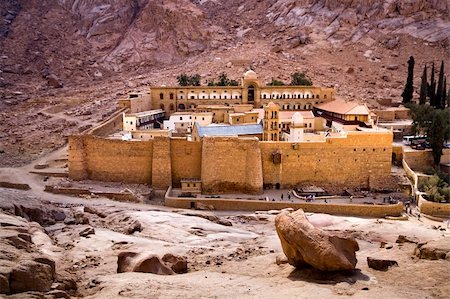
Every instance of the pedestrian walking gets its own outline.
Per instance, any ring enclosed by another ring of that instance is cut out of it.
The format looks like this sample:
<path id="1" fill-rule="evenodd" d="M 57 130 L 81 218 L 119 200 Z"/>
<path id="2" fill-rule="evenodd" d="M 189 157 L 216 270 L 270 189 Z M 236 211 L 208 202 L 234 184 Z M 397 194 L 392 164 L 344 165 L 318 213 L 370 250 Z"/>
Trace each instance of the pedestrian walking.
<path id="1" fill-rule="evenodd" d="M 281 200 L 283 200 L 283 192 L 281 195 Z"/>

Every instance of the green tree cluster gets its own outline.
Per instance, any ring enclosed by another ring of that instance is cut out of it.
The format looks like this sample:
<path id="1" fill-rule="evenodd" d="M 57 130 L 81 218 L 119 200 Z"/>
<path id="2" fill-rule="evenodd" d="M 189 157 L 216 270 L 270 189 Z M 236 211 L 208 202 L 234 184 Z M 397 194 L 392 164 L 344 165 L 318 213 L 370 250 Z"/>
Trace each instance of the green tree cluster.
<path id="1" fill-rule="evenodd" d="M 291 74 L 291 81 L 290 85 L 295 86 L 303 85 L 304 86 L 312 86 L 313 84 L 311 78 L 310 78 L 304 73 L 299 72 L 295 72 Z"/>
<path id="2" fill-rule="evenodd" d="M 433 152 L 433 158 L 435 166 L 439 166 L 440 161 L 445 141 L 450 140 L 450 108 L 440 109 L 436 109 L 428 105 L 423 105 L 409 104 L 410 111 L 410 115 L 413 121 L 413 132 L 417 135 L 427 135 L 431 147 Z"/>
<path id="3" fill-rule="evenodd" d="M 189 75 L 183 73 L 178 76 L 177 75 L 177 79 L 179 86 L 200 86 L 200 80 L 201 78 L 199 74 Z"/>
<path id="4" fill-rule="evenodd" d="M 208 86 L 238 86 L 239 84 L 239 82 L 235 80 L 231 79 L 229 79 L 226 73 L 223 72 L 218 76 L 217 81 L 215 81 L 213 80 L 208 82 Z"/>

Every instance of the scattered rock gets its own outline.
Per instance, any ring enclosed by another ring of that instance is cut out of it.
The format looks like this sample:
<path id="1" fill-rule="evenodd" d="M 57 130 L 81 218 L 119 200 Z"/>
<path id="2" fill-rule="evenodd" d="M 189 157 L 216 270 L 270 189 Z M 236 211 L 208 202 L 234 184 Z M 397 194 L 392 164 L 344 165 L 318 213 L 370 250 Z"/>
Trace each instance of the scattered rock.
<path id="1" fill-rule="evenodd" d="M 386 69 L 391 70 L 396 70 L 400 67 L 396 64 L 390 64 L 392 65 L 388 65 L 387 64 Z"/>
<path id="2" fill-rule="evenodd" d="M 70 299 L 70 295 L 65 292 L 61 290 L 54 290 L 50 291 L 45 294 L 46 296 L 46 298 L 63 298 Z"/>
<path id="3" fill-rule="evenodd" d="M 276 264 L 279 265 L 288 263 L 288 259 L 284 256 L 283 255 L 280 255 L 276 256 Z"/>
<path id="4" fill-rule="evenodd" d="M 399 235 L 396 241 L 396 243 L 401 243 L 399 244 L 406 243 L 416 243 L 416 244 L 420 241 L 417 238 L 413 237 L 408 237 L 403 235 Z"/>
<path id="5" fill-rule="evenodd" d="M 93 227 L 90 227 L 86 228 L 79 232 L 79 235 L 82 237 L 86 237 L 90 235 L 95 234 L 95 231 Z"/>
<path id="6" fill-rule="evenodd" d="M 355 72 L 354 68 L 350 67 L 346 70 L 347 75 L 348 74 L 353 74 Z"/>
<path id="7" fill-rule="evenodd" d="M 389 82 L 391 81 L 391 78 L 389 77 L 390 76 L 384 75 L 381 77 L 384 81 Z"/>
<path id="8" fill-rule="evenodd" d="M 161 260 L 157 255 L 151 254 L 140 254 L 133 252 L 121 252 L 118 256 L 118 264 L 117 271 L 118 273 L 129 272 L 137 272 L 150 273 L 162 275 L 171 275 L 177 273 L 187 273 L 187 262 L 185 258 L 171 254 L 165 254 Z"/>
<path id="9" fill-rule="evenodd" d="M 396 261 L 392 260 L 377 259 L 375 258 L 367 257 L 367 262 L 369 267 L 376 270 L 383 271 L 387 271 L 390 267 L 394 266 L 398 266 L 398 264 Z"/>
<path id="10" fill-rule="evenodd" d="M 166 264 L 171 264 L 171 268 L 174 272 L 178 274 L 187 273 L 188 269 L 187 268 L 187 262 L 185 258 L 184 257 L 176 256 L 172 254 L 168 253 L 169 254 L 165 254 L 162 258 L 162 261 Z"/>
<path id="11" fill-rule="evenodd" d="M 399 43 L 399 41 L 398 37 L 394 38 L 393 38 L 386 40 L 384 44 L 386 48 L 391 50 L 397 47 Z"/>
<path id="12" fill-rule="evenodd" d="M 50 74 L 45 78 L 47 79 L 47 83 L 50 87 L 57 88 L 62 88 L 64 84 L 63 83 L 55 74 Z"/>
<path id="13" fill-rule="evenodd" d="M 135 220 L 130 223 L 130 224 L 125 227 L 124 232 L 127 234 L 132 234 L 137 231 L 138 232 L 142 231 L 142 226 L 140 222 L 136 220 Z"/>
<path id="14" fill-rule="evenodd" d="M 289 263 L 295 267 L 300 268 L 310 265 L 315 268 L 324 271 L 350 270 L 355 268 L 357 261 L 355 252 L 360 249 L 358 244 L 354 238 L 346 238 L 339 236 L 335 233 L 326 232 L 316 228 L 308 221 L 302 209 L 300 209 L 295 212 L 291 213 L 284 212 L 278 215 L 275 220 L 276 229 L 284 252 L 287 257 Z"/>
<path id="15" fill-rule="evenodd" d="M 271 52 L 277 53 L 281 53 L 282 52 L 282 48 L 281 47 L 277 45 L 277 46 L 272 47 Z"/>
<path id="16" fill-rule="evenodd" d="M 77 224 L 89 224 L 89 219 L 83 212 L 79 211 L 74 211 L 73 215 L 74 215 L 76 225 Z"/>
<path id="17" fill-rule="evenodd" d="M 161 275 L 170 275 L 174 274 L 174 273 L 171 268 L 165 265 L 160 259 L 160 258 L 155 255 L 152 255 L 138 262 L 133 269 L 133 272 L 137 272 L 150 273 Z"/>
<path id="18" fill-rule="evenodd" d="M 97 69 L 94 73 L 94 76 L 97 78 L 101 78 L 103 76 L 102 72 L 101 72 L 98 70 Z"/>
<path id="19" fill-rule="evenodd" d="M 107 214 L 103 212 L 98 210 L 95 208 L 91 206 L 85 206 L 84 208 L 84 212 L 87 213 L 96 215 L 101 218 L 106 218 L 107 216 Z"/>

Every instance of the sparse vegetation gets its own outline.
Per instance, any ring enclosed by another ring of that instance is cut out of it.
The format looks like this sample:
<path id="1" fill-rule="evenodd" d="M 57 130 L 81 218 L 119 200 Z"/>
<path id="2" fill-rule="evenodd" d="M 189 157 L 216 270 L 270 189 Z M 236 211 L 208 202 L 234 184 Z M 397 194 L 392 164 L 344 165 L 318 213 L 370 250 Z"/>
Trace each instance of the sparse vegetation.
<path id="1" fill-rule="evenodd" d="M 272 81 L 267 84 L 267 86 L 282 86 L 287 85 L 281 80 L 280 80 L 272 78 Z"/>
<path id="2" fill-rule="evenodd" d="M 429 177 L 425 179 L 420 181 L 418 186 L 420 191 L 425 192 L 426 194 L 425 198 L 430 201 L 446 203 L 450 203 L 450 187 L 439 175 L 435 174 L 435 175 Z"/>
<path id="3" fill-rule="evenodd" d="M 295 72 L 291 74 L 291 81 L 290 85 L 297 85 L 312 86 L 313 84 L 311 78 L 309 77 L 304 73 L 299 72 Z"/>

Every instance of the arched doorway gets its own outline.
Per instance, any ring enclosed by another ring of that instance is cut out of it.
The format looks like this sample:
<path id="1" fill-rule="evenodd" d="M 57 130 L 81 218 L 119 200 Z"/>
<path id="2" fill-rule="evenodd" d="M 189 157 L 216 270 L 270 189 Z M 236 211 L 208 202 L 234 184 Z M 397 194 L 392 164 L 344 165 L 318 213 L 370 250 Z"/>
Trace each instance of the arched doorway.
<path id="1" fill-rule="evenodd" d="M 280 189 L 281 185 L 280 187 L 280 183 L 276 183 L 275 187 L 276 189 Z"/>
<path id="2" fill-rule="evenodd" d="M 186 109 L 184 103 L 183 105 L 182 103 L 178 105 L 178 110 L 185 110 Z"/>
<path id="3" fill-rule="evenodd" d="M 253 85 L 249 85 L 248 88 L 248 94 L 247 98 L 248 102 L 252 102 L 252 104 L 255 100 L 255 87 Z"/>

